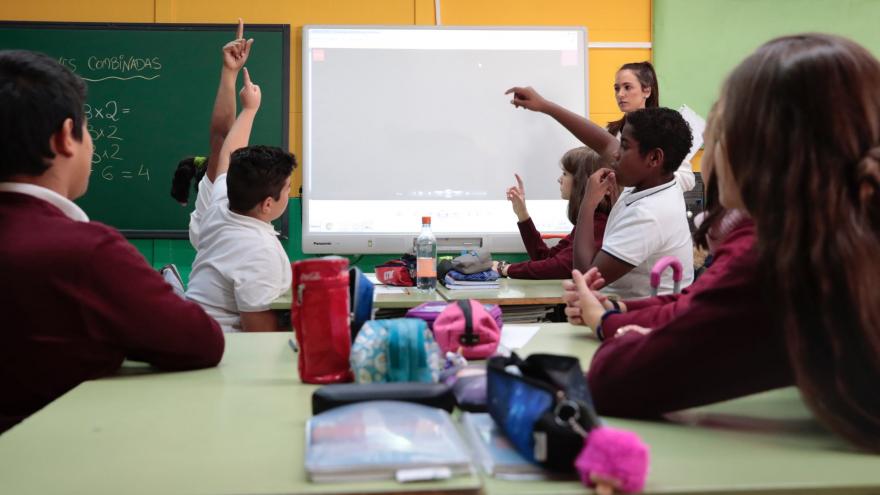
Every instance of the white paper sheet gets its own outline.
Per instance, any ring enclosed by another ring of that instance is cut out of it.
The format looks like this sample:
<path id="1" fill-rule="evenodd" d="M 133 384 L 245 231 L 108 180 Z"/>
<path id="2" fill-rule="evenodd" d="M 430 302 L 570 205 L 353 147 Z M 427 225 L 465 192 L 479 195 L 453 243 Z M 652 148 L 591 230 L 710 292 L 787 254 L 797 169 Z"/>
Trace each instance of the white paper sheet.
<path id="1" fill-rule="evenodd" d="M 706 125 L 705 119 L 699 115 L 692 109 L 686 105 L 682 105 L 678 111 L 690 126 L 693 134 L 693 144 L 691 149 L 685 157 L 685 161 L 690 162 L 697 152 L 703 145 L 703 135 Z"/>
<path id="2" fill-rule="evenodd" d="M 411 288 L 394 286 L 382 285 L 374 285 L 374 294 L 408 294 Z"/>
<path id="3" fill-rule="evenodd" d="M 500 341 L 501 345 L 510 350 L 516 350 L 521 348 L 529 342 L 539 330 L 541 326 L 533 325 L 527 325 L 505 324 L 503 327 Z"/>

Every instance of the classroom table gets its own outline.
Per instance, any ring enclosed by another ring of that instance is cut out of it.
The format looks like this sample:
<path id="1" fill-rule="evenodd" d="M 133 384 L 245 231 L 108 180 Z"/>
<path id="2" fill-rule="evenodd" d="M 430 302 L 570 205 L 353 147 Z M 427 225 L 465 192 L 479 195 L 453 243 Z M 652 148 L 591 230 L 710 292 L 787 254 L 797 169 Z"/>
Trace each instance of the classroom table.
<path id="1" fill-rule="evenodd" d="M 85 493 L 190 493 L 211 494 L 354 493 L 420 491 L 513 495 L 523 493 L 548 494 L 587 493 L 577 481 L 506 481 L 489 478 L 462 477 L 445 482 L 403 485 L 389 482 L 314 484 L 307 482 L 302 464 L 305 420 L 309 417 L 311 386 L 298 382 L 295 357 L 287 343 L 289 333 L 227 334 L 226 355 L 218 368 L 178 373 L 162 373 L 128 362 L 118 376 L 85 382 L 0 437 L 0 494 Z M 855 451 L 841 440 L 822 429 L 805 409 L 794 389 L 788 388 L 677 414 L 672 421 L 640 421 L 606 418 L 608 425 L 636 431 L 651 447 L 652 464 L 646 487 L 646 493 L 775 493 L 830 493 L 837 494 L 880 493 L 880 458 Z M 581 357 L 584 366 L 598 345 L 587 328 L 558 323 L 545 324 L 520 354 L 539 352 L 571 353 Z"/>
<path id="2" fill-rule="evenodd" d="M 411 287 L 390 287 L 391 292 L 384 291 L 377 285 L 374 297 L 374 305 L 375 309 L 390 308 L 411 308 L 428 301 L 450 301 L 470 298 L 479 300 L 484 303 L 492 303 L 502 305 L 551 305 L 562 304 L 562 297 L 563 291 L 560 280 L 526 280 L 501 278 L 499 289 L 459 290 L 450 290 L 438 283 L 436 291 L 432 293 L 423 293 Z M 291 291 L 287 291 L 270 305 L 272 310 L 289 310 L 291 303 Z"/>
<path id="3" fill-rule="evenodd" d="M 503 278 L 498 280 L 500 287 L 496 289 L 462 290 L 451 290 L 439 284 L 437 291 L 448 301 L 463 299 L 477 299 L 484 303 L 504 305 L 554 305 L 563 303 L 562 297 L 563 293 L 562 280 L 530 280 Z"/>
<path id="4" fill-rule="evenodd" d="M 444 299 L 438 292 L 424 293 L 417 290 L 413 287 L 397 287 L 377 286 L 374 295 L 374 309 L 391 308 L 407 309 L 414 307 L 424 302 L 433 301 L 443 301 Z M 291 295 L 293 293 L 289 290 L 270 304 L 271 310 L 290 310 L 292 298 Z M 390 290 L 384 290 L 380 287 L 384 287 Z"/>

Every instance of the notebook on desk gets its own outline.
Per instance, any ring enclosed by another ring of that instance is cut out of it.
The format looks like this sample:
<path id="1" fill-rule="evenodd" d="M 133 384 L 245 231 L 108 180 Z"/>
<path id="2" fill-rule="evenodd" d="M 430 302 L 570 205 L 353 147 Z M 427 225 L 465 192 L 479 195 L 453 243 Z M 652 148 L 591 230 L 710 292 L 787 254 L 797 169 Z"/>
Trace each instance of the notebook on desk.
<path id="1" fill-rule="evenodd" d="M 532 480 L 548 479 L 548 473 L 541 467 L 528 461 L 518 453 L 510 442 L 498 428 L 489 413 L 476 413 L 464 412 L 461 417 L 461 422 L 464 434 L 472 450 L 475 460 L 486 474 L 501 479 Z"/>
<path id="2" fill-rule="evenodd" d="M 327 482 L 395 479 L 401 482 L 440 479 L 457 475 L 472 474 L 471 459 L 467 449 L 448 413 L 444 410 L 417 404 L 392 401 L 369 401 L 336 408 L 314 416 L 306 423 L 305 468 L 310 481 Z"/>

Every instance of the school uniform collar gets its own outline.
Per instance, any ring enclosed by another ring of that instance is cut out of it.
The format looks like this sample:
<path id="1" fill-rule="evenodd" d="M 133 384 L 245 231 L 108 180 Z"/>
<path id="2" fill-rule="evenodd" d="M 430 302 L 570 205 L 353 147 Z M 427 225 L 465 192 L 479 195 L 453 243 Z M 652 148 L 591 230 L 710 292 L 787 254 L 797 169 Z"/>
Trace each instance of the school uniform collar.
<path id="1" fill-rule="evenodd" d="M 79 222 L 89 222 L 89 218 L 81 208 L 69 199 L 54 191 L 44 187 L 32 184 L 16 182 L 0 182 L 0 192 L 10 192 L 28 195 L 49 203 L 56 207 L 66 216 L 72 220 Z"/>
<path id="2" fill-rule="evenodd" d="M 229 219 L 241 225 L 247 226 L 270 234 L 274 236 L 279 236 L 280 234 L 271 223 L 266 222 L 250 216 L 240 214 L 233 211 L 229 208 L 228 200 L 225 200 L 221 206 Z"/>
<path id="3" fill-rule="evenodd" d="M 625 205 L 628 206 L 639 200 L 660 192 L 677 185 L 674 176 L 670 181 L 655 187 L 632 193 L 624 199 L 625 201 Z"/>

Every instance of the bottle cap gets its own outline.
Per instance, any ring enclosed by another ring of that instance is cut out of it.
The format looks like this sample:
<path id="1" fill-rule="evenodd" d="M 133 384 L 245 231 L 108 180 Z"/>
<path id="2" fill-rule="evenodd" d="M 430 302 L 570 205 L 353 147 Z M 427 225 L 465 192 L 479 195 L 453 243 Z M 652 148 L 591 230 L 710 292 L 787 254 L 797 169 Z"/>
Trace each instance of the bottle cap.
<path id="1" fill-rule="evenodd" d="M 429 216 L 422 216 L 422 224 L 430 224 L 431 222 L 431 217 Z"/>

